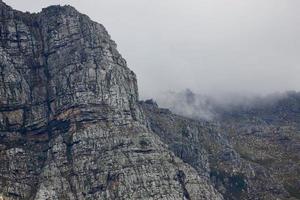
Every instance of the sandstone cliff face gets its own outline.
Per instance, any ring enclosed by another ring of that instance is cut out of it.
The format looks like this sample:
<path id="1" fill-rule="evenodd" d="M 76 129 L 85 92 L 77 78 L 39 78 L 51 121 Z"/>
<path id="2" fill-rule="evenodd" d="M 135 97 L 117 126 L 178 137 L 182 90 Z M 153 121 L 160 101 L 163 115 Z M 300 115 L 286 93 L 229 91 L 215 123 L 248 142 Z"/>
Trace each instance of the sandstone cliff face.
<path id="1" fill-rule="evenodd" d="M 23 13 L 12 9 L 0 1 L 0 194 L 0 198 L 9 199 L 34 199 L 38 200 L 51 199 L 223 199 L 205 177 L 200 177 L 196 171 L 177 157 L 147 128 L 145 118 L 138 104 L 138 94 L 135 74 L 127 67 L 125 61 L 118 52 L 114 43 L 103 26 L 92 21 L 69 6 L 51 6 L 36 14 Z"/>

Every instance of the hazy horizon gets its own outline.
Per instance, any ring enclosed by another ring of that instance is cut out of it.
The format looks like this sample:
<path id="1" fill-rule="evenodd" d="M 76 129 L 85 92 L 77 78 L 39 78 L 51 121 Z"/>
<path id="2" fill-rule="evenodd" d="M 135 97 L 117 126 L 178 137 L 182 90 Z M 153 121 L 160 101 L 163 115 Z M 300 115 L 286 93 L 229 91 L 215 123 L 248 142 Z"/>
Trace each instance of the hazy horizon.
<path id="1" fill-rule="evenodd" d="M 67 4 L 71 5 L 94 20 L 104 25 L 113 39 L 118 45 L 118 49 L 128 63 L 128 67 L 137 74 L 140 94 L 141 98 L 156 98 L 166 91 L 181 91 L 188 88 L 197 93 L 204 93 L 209 95 L 222 94 L 263 94 L 281 92 L 288 90 L 300 91 L 300 80 L 298 76 L 300 72 L 300 16 L 298 11 L 300 7 L 300 2 L 295 0 L 250 0 L 246 1 L 220 0 L 189 0 L 185 1 L 173 0 L 158 1 L 136 0 L 123 1 L 119 0 L 113 0 L 107 1 L 97 0 L 51 0 L 43 1 L 29 0 L 25 1 L 5 0 L 4 2 L 16 9 L 24 11 L 37 12 L 48 5 Z"/>

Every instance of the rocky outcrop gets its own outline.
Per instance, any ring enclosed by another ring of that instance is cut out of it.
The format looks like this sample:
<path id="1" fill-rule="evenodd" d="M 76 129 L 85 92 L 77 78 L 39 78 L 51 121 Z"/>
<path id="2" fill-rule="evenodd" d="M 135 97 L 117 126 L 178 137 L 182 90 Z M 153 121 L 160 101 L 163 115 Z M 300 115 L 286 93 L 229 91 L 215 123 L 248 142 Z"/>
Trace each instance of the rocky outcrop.
<path id="1" fill-rule="evenodd" d="M 125 61 L 118 52 L 114 43 L 102 25 L 92 21 L 69 6 L 51 6 L 36 14 L 24 13 L 14 10 L 0 1 L 0 168 L 0 199 L 34 199 L 38 200 L 53 199 L 223 199 L 205 177 L 199 176 L 196 170 L 175 156 L 146 125 L 146 120 L 138 104 L 138 92 L 135 74 L 127 67 Z"/>

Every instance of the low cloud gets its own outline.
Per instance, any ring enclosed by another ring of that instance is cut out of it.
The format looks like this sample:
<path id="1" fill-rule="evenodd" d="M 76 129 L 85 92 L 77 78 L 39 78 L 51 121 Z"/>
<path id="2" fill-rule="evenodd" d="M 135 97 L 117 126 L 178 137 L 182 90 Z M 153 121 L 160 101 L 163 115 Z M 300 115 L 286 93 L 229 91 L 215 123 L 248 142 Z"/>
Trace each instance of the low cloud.
<path id="1" fill-rule="evenodd" d="M 241 112 L 248 111 L 252 109 L 265 109 L 269 107 L 273 107 L 277 105 L 277 103 L 283 100 L 288 100 L 283 103 L 293 103 L 292 101 L 296 99 L 300 100 L 300 93 L 293 91 L 286 92 L 280 93 L 274 93 L 266 95 L 246 95 L 236 94 L 218 95 L 212 96 L 197 94 L 190 90 L 191 89 L 187 89 L 180 92 L 169 92 L 162 94 L 157 98 L 155 99 L 160 107 L 167 108 L 176 114 L 184 116 L 195 119 L 206 120 L 210 121 L 217 119 L 221 115 L 228 112 L 237 111 Z"/>

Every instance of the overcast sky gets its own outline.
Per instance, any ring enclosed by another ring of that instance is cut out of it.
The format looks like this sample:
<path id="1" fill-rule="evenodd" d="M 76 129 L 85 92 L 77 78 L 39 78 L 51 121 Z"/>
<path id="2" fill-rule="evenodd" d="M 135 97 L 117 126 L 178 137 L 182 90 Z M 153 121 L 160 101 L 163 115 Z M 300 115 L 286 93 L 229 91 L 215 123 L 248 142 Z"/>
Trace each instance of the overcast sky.
<path id="1" fill-rule="evenodd" d="M 209 94 L 222 93 L 270 93 L 288 90 L 300 90 L 300 0 L 294 0 L 146 0 L 25 0 L 3 0 L 8 4 L 16 9 L 33 12 L 38 12 L 43 7 L 56 4 L 68 4 L 76 7 L 79 11 L 88 15 L 91 19 L 104 25 L 118 45 L 118 49 L 127 61 L 129 66 L 138 75 L 139 90 L 142 98 L 155 97 L 166 90 L 177 91 L 189 88 L 196 92 Z"/>

